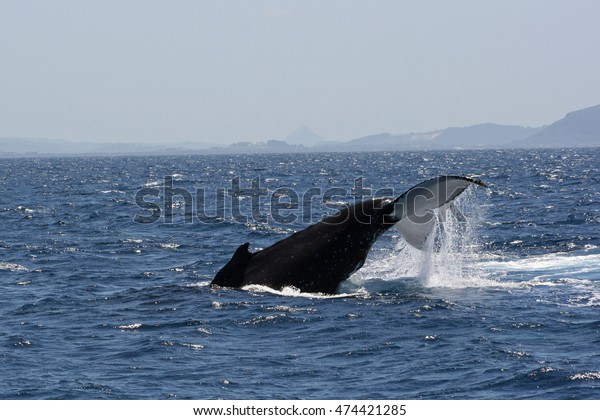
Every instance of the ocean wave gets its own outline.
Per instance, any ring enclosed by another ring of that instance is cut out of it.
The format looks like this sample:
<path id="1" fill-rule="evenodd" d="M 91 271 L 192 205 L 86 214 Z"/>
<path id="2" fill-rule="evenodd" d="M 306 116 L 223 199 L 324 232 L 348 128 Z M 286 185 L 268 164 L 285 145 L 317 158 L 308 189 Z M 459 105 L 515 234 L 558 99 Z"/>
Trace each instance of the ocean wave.
<path id="1" fill-rule="evenodd" d="M 15 271 L 28 271 L 30 270 L 26 267 L 22 265 L 16 263 L 6 262 L 0 262 L 0 270 Z"/>
<path id="2" fill-rule="evenodd" d="M 258 294 L 267 293 L 281 296 L 298 297 L 313 299 L 335 299 L 352 297 L 365 296 L 365 294 L 356 292 L 357 293 L 341 293 L 335 294 L 313 293 L 302 292 L 298 288 L 291 286 L 285 287 L 280 290 L 271 288 L 263 285 L 247 285 L 241 289 L 254 293 L 260 293 Z"/>

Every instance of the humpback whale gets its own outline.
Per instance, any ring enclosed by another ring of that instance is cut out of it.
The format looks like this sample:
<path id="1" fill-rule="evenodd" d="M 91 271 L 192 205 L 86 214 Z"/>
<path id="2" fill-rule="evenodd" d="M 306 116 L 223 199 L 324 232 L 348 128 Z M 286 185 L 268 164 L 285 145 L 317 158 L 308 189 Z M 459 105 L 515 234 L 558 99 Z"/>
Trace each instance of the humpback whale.
<path id="1" fill-rule="evenodd" d="M 453 200 L 471 185 L 486 186 L 482 181 L 469 177 L 444 175 L 423 182 L 411 188 L 396 198 L 373 198 L 345 207 L 336 214 L 293 234 L 258 252 L 249 252 L 249 242 L 238 247 L 228 263 L 219 271 L 211 282 L 211 286 L 238 288 L 251 284 L 264 285 L 274 289 L 292 286 L 303 292 L 334 294 L 340 283 L 363 266 L 372 245 L 383 232 L 396 225 L 407 242 L 421 249 L 433 227 L 433 208 L 451 208 Z"/>

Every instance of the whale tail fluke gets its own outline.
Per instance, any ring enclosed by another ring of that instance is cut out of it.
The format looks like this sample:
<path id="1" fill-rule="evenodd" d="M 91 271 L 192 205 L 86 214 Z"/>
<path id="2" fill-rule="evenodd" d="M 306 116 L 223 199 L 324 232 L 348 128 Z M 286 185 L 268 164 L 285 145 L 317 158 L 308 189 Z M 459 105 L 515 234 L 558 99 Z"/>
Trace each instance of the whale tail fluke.
<path id="1" fill-rule="evenodd" d="M 422 250 L 435 225 L 435 216 L 432 210 L 439 209 L 443 216 L 449 211 L 459 220 L 464 220 L 464 216 L 454 205 L 454 200 L 471 185 L 479 185 L 487 188 L 486 184 L 477 179 L 460 176 L 441 176 L 436 178 L 423 182 L 409 189 L 395 200 L 393 218 L 397 221 L 396 226 L 400 231 L 404 239 L 415 248 Z"/>

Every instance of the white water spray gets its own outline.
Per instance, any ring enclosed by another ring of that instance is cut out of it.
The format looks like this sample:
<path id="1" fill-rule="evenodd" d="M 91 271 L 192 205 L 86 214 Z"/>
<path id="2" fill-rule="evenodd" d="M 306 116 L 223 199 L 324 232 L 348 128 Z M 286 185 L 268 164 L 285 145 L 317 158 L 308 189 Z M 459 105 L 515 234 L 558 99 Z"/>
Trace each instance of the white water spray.
<path id="1" fill-rule="evenodd" d="M 427 241 L 426 246 L 422 252 L 423 261 L 419 275 L 419 279 L 424 286 L 431 287 L 476 287 L 487 280 L 484 275 L 477 267 L 481 257 L 481 248 L 477 235 L 477 228 L 480 224 L 483 216 L 473 193 L 466 192 L 454 204 L 459 212 L 453 212 L 446 209 L 439 209 L 434 212 L 435 218 L 434 228 Z"/>
<path id="2" fill-rule="evenodd" d="M 453 204 L 455 211 L 451 211 L 448 207 L 434 210 L 434 224 L 422 250 L 419 250 L 408 244 L 399 234 L 391 238 L 392 248 L 376 250 L 366 263 L 364 267 L 351 278 L 352 284 L 361 284 L 373 279 L 388 281 L 404 280 L 428 287 L 447 287 L 452 288 L 475 287 L 484 287 L 498 284 L 497 282 L 487 278 L 481 263 L 484 259 L 482 248 L 477 236 L 477 228 L 482 223 L 484 216 L 481 204 L 473 191 L 469 188 Z"/>

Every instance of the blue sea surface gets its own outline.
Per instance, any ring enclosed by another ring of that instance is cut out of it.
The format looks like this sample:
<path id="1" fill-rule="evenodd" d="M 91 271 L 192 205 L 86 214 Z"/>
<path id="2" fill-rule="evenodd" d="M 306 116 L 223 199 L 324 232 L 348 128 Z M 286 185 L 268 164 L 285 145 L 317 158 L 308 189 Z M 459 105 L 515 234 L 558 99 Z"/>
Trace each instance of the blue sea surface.
<path id="1" fill-rule="evenodd" d="M 562 150 L 525 150 L 212 156 L 27 158 L 0 159 L 0 399 L 600 399 L 600 149 L 566 149 Z M 240 290 L 208 287 L 211 280 L 240 244 L 250 241 L 252 250 L 263 248 L 333 212 L 339 204 L 352 202 L 358 184 L 367 191 L 398 195 L 413 185 L 441 174 L 472 175 L 485 181 L 490 189 L 470 187 L 456 202 L 466 221 L 440 221 L 430 248 L 419 252 L 405 243 L 395 228 L 376 241 L 365 266 L 342 284 L 336 295 L 305 294 L 293 289 L 278 291 L 256 286 Z M 238 187 L 244 192 L 261 191 L 259 196 L 233 194 Z"/>

